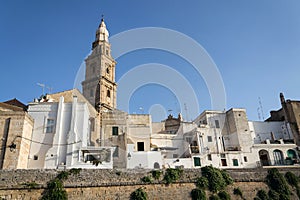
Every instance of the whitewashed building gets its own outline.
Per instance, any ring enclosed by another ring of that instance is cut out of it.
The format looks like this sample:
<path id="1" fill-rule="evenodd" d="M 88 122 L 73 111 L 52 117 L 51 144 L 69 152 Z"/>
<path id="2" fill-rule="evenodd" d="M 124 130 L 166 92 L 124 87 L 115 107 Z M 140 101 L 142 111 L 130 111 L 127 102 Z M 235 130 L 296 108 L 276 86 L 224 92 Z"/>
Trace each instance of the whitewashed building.
<path id="1" fill-rule="evenodd" d="M 151 143 L 159 150 L 163 152 L 164 158 L 164 167 L 174 167 L 195 168 L 210 165 L 220 168 L 254 168 L 264 166 L 272 166 L 270 165 L 283 166 L 292 165 L 297 163 L 299 159 L 297 152 L 297 146 L 293 141 L 293 137 L 288 123 L 284 122 L 258 122 L 248 121 L 245 109 L 231 109 L 226 112 L 218 111 L 205 111 L 197 117 L 194 121 L 189 123 L 183 122 L 171 116 L 164 122 L 165 124 L 168 120 L 178 120 L 178 129 L 174 132 L 165 131 L 169 128 L 162 125 L 163 123 L 152 125 L 157 129 L 161 128 L 160 132 L 154 133 L 151 137 Z"/>
<path id="2" fill-rule="evenodd" d="M 96 140 L 99 129 L 97 132 L 97 125 L 98 114 L 96 111 L 77 89 L 67 91 L 50 95 L 47 95 L 39 101 L 35 102 L 29 104 L 28 112 L 34 120 L 34 126 L 31 141 L 30 152 L 28 164 L 28 168 L 112 168 L 113 164 L 112 157 L 113 147 L 101 147 L 98 145 Z"/>

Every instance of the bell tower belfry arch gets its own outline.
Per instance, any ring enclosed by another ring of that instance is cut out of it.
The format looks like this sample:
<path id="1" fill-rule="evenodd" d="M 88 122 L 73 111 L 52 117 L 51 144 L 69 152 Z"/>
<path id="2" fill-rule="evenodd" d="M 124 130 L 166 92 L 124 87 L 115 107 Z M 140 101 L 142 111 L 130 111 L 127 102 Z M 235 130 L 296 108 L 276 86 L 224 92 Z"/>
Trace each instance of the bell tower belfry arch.
<path id="1" fill-rule="evenodd" d="M 116 108 L 116 99 L 117 85 L 115 81 L 115 67 L 116 63 L 111 54 L 111 46 L 108 39 L 109 33 L 107 29 L 103 17 L 96 33 L 95 41 L 92 44 L 92 53 L 85 59 L 86 69 L 85 76 L 85 80 L 82 82 L 83 94 L 89 101 L 93 106 L 94 104 L 97 110 L 112 110 Z"/>

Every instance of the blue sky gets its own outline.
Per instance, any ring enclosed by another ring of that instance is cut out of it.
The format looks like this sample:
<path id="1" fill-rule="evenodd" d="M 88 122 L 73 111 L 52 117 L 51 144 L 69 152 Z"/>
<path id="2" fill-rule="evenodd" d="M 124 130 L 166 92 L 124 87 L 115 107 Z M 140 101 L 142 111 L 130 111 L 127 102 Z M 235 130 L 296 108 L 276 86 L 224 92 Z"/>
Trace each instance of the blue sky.
<path id="1" fill-rule="evenodd" d="M 299 89 L 300 39 L 300 2 L 296 0 L 260 0 L 242 1 L 236 0 L 218 1 L 214 0 L 206 1 L 199 0 L 183 1 L 166 0 L 162 1 L 155 0 L 149 1 L 132 0 L 128 1 L 101 1 L 91 0 L 87 1 L 71 0 L 61 1 L 57 0 L 45 1 L 32 0 L 22 1 L 0 1 L 0 43 L 1 61 L 0 102 L 16 97 L 26 104 L 41 95 L 41 88 L 35 84 L 39 82 L 52 87 L 54 92 L 71 89 L 77 72 L 82 62 L 91 49 L 91 44 L 103 13 L 111 36 L 130 29 L 144 27 L 162 27 L 178 31 L 191 37 L 204 47 L 217 66 L 223 79 L 226 91 L 227 101 L 227 109 L 233 107 L 246 108 L 249 120 L 258 120 L 259 96 L 261 99 L 265 118 L 267 118 L 270 110 L 280 108 L 279 93 L 284 92 L 286 99 L 300 99 Z M 129 53 L 117 59 L 117 80 L 132 67 L 146 63 L 161 63 L 172 67 L 185 76 L 191 83 L 199 101 L 200 110 L 211 109 L 210 98 L 206 85 L 201 76 L 196 75 L 189 63 L 175 55 L 161 51 L 148 49 Z M 160 104 L 167 110 L 171 109 L 174 114 L 181 109 L 185 117 L 190 118 L 189 112 L 194 109 L 187 105 L 187 112 L 182 108 L 178 108 L 178 99 L 169 90 L 158 85 L 145 85 L 137 90 L 131 97 L 130 106 L 130 112 L 143 113 L 149 112 L 150 107 L 156 104 Z"/>

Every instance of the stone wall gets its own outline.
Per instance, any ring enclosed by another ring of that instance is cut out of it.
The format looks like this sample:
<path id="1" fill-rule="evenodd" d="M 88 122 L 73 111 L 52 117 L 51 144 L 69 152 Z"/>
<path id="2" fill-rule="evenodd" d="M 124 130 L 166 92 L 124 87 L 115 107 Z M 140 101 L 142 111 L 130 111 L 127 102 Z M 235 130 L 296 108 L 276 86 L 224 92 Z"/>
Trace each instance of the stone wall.
<path id="1" fill-rule="evenodd" d="M 201 170 L 185 170 L 181 179 L 176 183 L 169 185 L 165 185 L 159 180 L 147 185 L 141 181 L 142 177 L 151 175 L 150 171 L 142 170 L 91 170 L 84 169 L 77 175 L 70 175 L 68 179 L 64 183 L 69 199 L 129 199 L 132 192 L 138 188 L 143 187 L 148 195 L 149 199 L 190 199 L 190 191 L 195 188 L 194 179 L 200 176 Z M 56 177 L 60 171 L 52 170 L 2 170 L 0 173 L 0 198 L 9 199 L 39 199 L 47 184 L 47 182 Z M 233 199 L 238 199 L 233 193 L 233 188 L 240 187 L 247 199 L 253 199 L 258 189 L 267 189 L 267 185 L 263 181 L 267 173 L 267 169 L 247 170 L 227 170 L 235 180 L 236 182 L 227 188 L 228 193 L 230 193 Z M 281 170 L 283 174 L 287 171 L 291 171 L 299 176 L 300 172 L 299 168 L 290 168 Z M 31 183 L 34 182 L 38 184 L 35 190 L 24 185 L 26 183 Z"/>

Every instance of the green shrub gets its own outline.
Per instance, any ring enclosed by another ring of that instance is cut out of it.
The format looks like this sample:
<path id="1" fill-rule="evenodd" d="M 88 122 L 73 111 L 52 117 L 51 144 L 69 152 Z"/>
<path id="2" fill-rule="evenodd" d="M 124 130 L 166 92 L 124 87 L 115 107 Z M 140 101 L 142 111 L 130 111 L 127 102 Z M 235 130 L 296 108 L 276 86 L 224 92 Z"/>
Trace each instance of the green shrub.
<path id="1" fill-rule="evenodd" d="M 73 168 L 71 169 L 70 169 L 69 173 L 71 174 L 78 175 L 82 169 L 83 168 Z"/>
<path id="2" fill-rule="evenodd" d="M 67 200 L 67 192 L 64 190 L 62 180 L 57 178 L 53 179 L 55 180 L 50 181 L 47 185 L 47 189 L 43 195 L 42 200 Z"/>
<path id="3" fill-rule="evenodd" d="M 162 173 L 160 170 L 153 170 L 152 172 L 151 170 L 152 177 L 157 180 L 159 179 Z"/>
<path id="4" fill-rule="evenodd" d="M 148 176 L 144 176 L 141 180 L 143 181 L 141 182 L 147 183 L 151 183 L 152 181 L 152 179 Z"/>
<path id="5" fill-rule="evenodd" d="M 205 189 L 208 188 L 209 184 L 209 182 L 207 178 L 203 176 L 199 178 L 196 180 L 196 186 L 199 188 Z"/>
<path id="6" fill-rule="evenodd" d="M 205 177 L 209 180 L 209 184 L 208 186 L 209 190 L 215 193 L 222 190 L 227 186 L 229 182 L 232 182 L 229 180 L 232 180 L 227 173 L 225 173 L 228 175 L 224 175 L 222 174 L 225 174 L 222 170 L 215 168 L 211 166 L 206 166 L 201 168 L 202 174 Z M 224 176 L 225 176 L 225 180 L 224 177 Z"/>
<path id="7" fill-rule="evenodd" d="M 280 200 L 280 196 L 277 192 L 273 190 L 269 190 L 268 195 L 269 199 L 272 200 Z"/>
<path id="8" fill-rule="evenodd" d="M 222 200 L 230 200 L 231 199 L 229 194 L 225 191 L 220 191 L 218 194 L 219 198 Z"/>
<path id="9" fill-rule="evenodd" d="M 147 193 L 141 188 L 140 188 L 136 190 L 132 193 L 131 194 L 131 200 L 147 200 Z"/>
<path id="10" fill-rule="evenodd" d="M 58 180 L 59 179 L 60 180 L 64 180 L 68 179 L 69 173 L 67 171 L 63 171 L 61 172 L 57 175 Z"/>
<path id="11" fill-rule="evenodd" d="M 243 196 L 242 192 L 240 188 L 235 188 L 234 187 L 233 194 L 238 196 L 243 197 Z"/>
<path id="12" fill-rule="evenodd" d="M 194 188 L 191 192 L 191 194 L 192 200 L 206 200 L 206 194 L 204 190 L 197 188 L 195 190 Z"/>
<path id="13" fill-rule="evenodd" d="M 178 180 L 181 176 L 183 172 L 183 170 L 179 168 L 174 169 L 172 168 L 168 168 L 165 173 L 164 178 L 164 180 L 166 184 L 170 184 Z"/>
<path id="14" fill-rule="evenodd" d="M 63 184 L 63 180 L 67 180 L 70 173 L 65 171 L 61 171 L 57 176 L 57 177 L 47 183 L 47 189 L 43 192 L 42 196 L 43 195 L 41 199 L 44 200 L 67 200 L 68 198 L 67 193 L 64 188 Z"/>
<path id="15" fill-rule="evenodd" d="M 212 194 L 209 198 L 209 200 L 220 200 L 219 196 L 213 194 L 213 196 Z"/>
<path id="16" fill-rule="evenodd" d="M 290 172 L 286 172 L 285 177 L 285 178 L 290 185 L 296 188 L 298 187 L 299 179 L 294 173 Z"/>
<path id="17" fill-rule="evenodd" d="M 266 178 L 267 179 L 267 183 L 271 190 L 274 190 L 280 194 L 280 198 L 283 199 L 289 199 L 290 194 L 291 194 L 288 184 L 283 175 L 279 173 L 278 169 L 274 168 L 269 170 L 268 169 L 268 174 Z"/>
<path id="18" fill-rule="evenodd" d="M 265 190 L 259 190 L 257 193 L 257 197 L 262 200 L 268 200 L 268 196 Z"/>
<path id="19" fill-rule="evenodd" d="M 300 200 L 300 187 L 297 187 L 296 190 L 297 195 Z"/>
<path id="20" fill-rule="evenodd" d="M 233 180 L 228 173 L 224 170 L 220 170 L 221 173 L 227 185 L 229 185 L 233 183 Z"/>
<path id="21" fill-rule="evenodd" d="M 35 182 L 28 182 L 26 183 L 21 184 L 23 185 L 27 188 L 32 189 L 38 188 L 37 187 L 40 185 Z"/>

